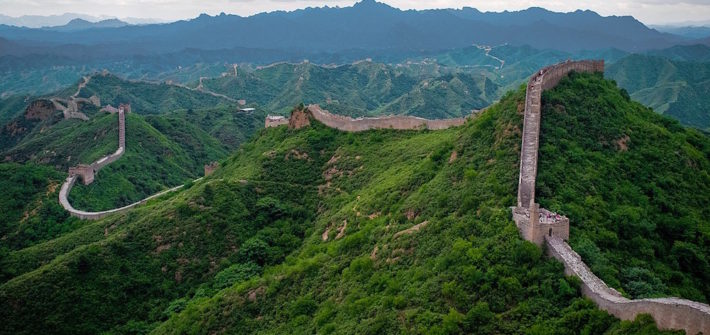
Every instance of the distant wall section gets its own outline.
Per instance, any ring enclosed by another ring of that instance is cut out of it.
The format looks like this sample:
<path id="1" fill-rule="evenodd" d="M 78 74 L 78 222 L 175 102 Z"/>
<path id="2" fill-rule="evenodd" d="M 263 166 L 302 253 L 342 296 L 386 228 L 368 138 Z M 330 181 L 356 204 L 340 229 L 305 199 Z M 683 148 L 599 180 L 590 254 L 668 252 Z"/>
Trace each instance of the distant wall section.
<path id="1" fill-rule="evenodd" d="M 316 105 L 309 105 L 308 110 L 315 119 L 329 127 L 348 132 L 356 132 L 365 131 L 373 129 L 386 129 L 409 130 L 423 129 L 438 130 L 463 125 L 468 118 L 441 119 L 431 120 L 417 117 L 407 116 L 388 116 L 382 117 L 354 118 L 332 114 Z"/>

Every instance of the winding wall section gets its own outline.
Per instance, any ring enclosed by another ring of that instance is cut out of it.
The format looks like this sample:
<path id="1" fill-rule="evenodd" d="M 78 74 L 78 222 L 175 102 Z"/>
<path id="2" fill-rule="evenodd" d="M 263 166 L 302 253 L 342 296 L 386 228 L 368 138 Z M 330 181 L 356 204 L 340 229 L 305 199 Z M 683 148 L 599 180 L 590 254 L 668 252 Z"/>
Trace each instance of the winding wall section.
<path id="1" fill-rule="evenodd" d="M 580 257 L 565 241 L 569 235 L 569 220 L 564 217 L 557 217 L 542 209 L 535 202 L 535 184 L 536 180 L 541 116 L 541 93 L 556 86 L 562 78 L 572 71 L 583 72 L 604 72 L 604 61 L 584 61 L 572 62 L 568 61 L 545 68 L 533 75 L 527 86 L 523 129 L 518 196 L 518 206 L 513 209 L 513 218 L 524 238 L 540 245 L 545 244 L 549 255 L 559 260 L 564 264 L 566 274 L 576 276 L 582 280 L 582 294 L 594 301 L 600 308 L 621 319 L 634 320 L 638 314 L 651 314 L 660 329 L 683 329 L 688 334 L 695 334 L 699 333 L 710 334 L 710 306 L 693 301 L 677 298 L 643 299 L 632 300 L 624 297 L 617 291 L 607 286 L 603 281 L 593 274 Z"/>
<path id="2" fill-rule="evenodd" d="M 59 195 L 59 201 L 63 208 L 68 211 L 71 215 L 82 219 L 97 220 L 111 214 L 120 213 L 137 206 L 145 203 L 149 200 L 167 193 L 175 191 L 183 187 L 182 185 L 166 190 L 137 202 L 123 207 L 105 211 L 93 212 L 82 211 L 73 208 L 68 199 L 69 193 L 79 177 L 81 177 L 86 185 L 93 181 L 95 175 L 99 170 L 107 165 L 116 161 L 124 154 L 126 145 L 125 142 L 125 114 L 128 107 L 121 105 L 118 110 L 118 122 L 119 136 L 118 141 L 119 145 L 117 150 L 113 154 L 103 157 L 89 165 L 81 165 L 77 167 L 73 167 L 69 169 L 70 173 L 60 190 Z"/>

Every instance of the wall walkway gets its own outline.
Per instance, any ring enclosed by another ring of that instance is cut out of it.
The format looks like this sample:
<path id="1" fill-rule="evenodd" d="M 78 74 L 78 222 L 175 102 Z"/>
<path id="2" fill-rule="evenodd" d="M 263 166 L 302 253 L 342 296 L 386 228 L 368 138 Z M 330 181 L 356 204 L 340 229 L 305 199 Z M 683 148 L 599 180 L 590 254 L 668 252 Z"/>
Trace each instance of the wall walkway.
<path id="1" fill-rule="evenodd" d="M 660 329 L 682 329 L 688 334 L 695 334 L 699 333 L 710 334 L 710 305 L 678 298 L 646 299 L 631 300 L 624 297 L 617 291 L 607 286 L 603 281 L 593 274 L 580 257 L 565 241 L 569 236 L 569 218 L 552 215 L 553 219 L 548 211 L 541 209 L 535 201 L 535 185 L 536 181 L 541 117 L 541 93 L 556 86 L 562 78 L 572 71 L 583 72 L 604 72 L 604 61 L 583 61 L 573 62 L 569 61 L 544 68 L 532 76 L 527 86 L 521 152 L 521 159 L 517 207 L 512 208 L 513 218 L 524 238 L 539 245 L 546 245 L 547 253 L 564 264 L 566 274 L 576 276 L 582 280 L 582 293 L 596 303 L 600 308 L 621 319 L 634 320 L 638 314 L 650 314 Z"/>
<path id="2" fill-rule="evenodd" d="M 123 207 L 105 211 L 93 212 L 82 211 L 73 208 L 68 199 L 69 193 L 79 177 L 81 176 L 86 184 L 92 182 L 95 174 L 103 167 L 116 161 L 124 154 L 126 145 L 125 142 L 125 114 L 128 106 L 120 106 L 118 112 L 119 140 L 118 138 L 119 147 L 113 154 L 103 157 L 89 165 L 83 165 L 79 167 L 70 168 L 70 174 L 62 186 L 59 193 L 59 201 L 63 208 L 68 211 L 71 215 L 82 219 L 93 220 L 97 220 L 111 214 L 124 212 L 132 208 L 145 203 L 149 200 L 174 191 L 178 190 L 185 185 L 182 185 L 163 191 L 135 203 Z"/>
<path id="3" fill-rule="evenodd" d="M 307 108 L 314 118 L 329 127 L 348 132 L 356 132 L 365 131 L 373 129 L 388 129 L 407 130 L 422 129 L 439 130 L 462 125 L 465 123 L 468 118 L 440 119 L 433 120 L 409 116 L 390 116 L 380 117 L 354 118 L 332 114 L 316 105 L 311 105 Z"/>

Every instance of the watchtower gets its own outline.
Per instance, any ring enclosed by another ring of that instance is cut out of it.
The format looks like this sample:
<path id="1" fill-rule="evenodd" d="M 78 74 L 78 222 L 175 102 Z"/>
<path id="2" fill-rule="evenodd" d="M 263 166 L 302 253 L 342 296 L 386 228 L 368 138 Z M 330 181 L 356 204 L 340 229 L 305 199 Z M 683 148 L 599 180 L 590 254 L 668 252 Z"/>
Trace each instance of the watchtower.
<path id="1" fill-rule="evenodd" d="M 76 166 L 69 168 L 69 176 L 80 176 L 84 185 L 90 185 L 94 180 L 94 170 L 93 166 L 84 164 L 80 164 Z"/>

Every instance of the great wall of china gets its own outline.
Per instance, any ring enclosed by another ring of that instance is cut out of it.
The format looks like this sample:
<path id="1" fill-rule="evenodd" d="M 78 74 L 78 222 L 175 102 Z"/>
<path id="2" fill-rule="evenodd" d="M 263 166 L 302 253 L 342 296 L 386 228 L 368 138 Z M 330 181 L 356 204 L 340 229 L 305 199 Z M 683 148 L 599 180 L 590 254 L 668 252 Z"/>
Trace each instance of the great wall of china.
<path id="1" fill-rule="evenodd" d="M 579 277 L 582 282 L 582 293 L 593 301 L 602 309 L 623 320 L 634 320 L 638 314 L 650 314 L 660 329 L 682 329 L 688 334 L 695 334 L 699 333 L 710 334 L 710 306 L 689 300 L 674 298 L 646 299 L 627 299 L 614 289 L 609 287 L 588 268 L 581 258 L 566 242 L 569 238 L 569 219 L 540 208 L 535 201 L 535 186 L 536 182 L 541 114 L 542 92 L 556 86 L 562 78 L 572 71 L 581 72 L 604 72 L 604 61 L 582 61 L 572 62 L 568 61 L 544 68 L 532 76 L 527 86 L 522 139 L 518 197 L 518 205 L 512 209 L 514 220 L 522 236 L 527 240 L 541 246 L 545 245 L 548 255 L 557 259 L 565 265 L 565 274 Z"/>
<path id="2" fill-rule="evenodd" d="M 68 199 L 69 193 L 79 177 L 85 185 L 91 184 L 94 180 L 95 176 L 101 168 L 116 161 L 124 154 L 126 149 L 125 140 L 125 117 L 126 113 L 130 112 L 130 105 L 121 105 L 115 111 L 118 115 L 118 127 L 119 133 L 118 144 L 118 148 L 115 152 L 96 161 L 88 165 L 84 164 L 69 168 L 69 175 L 61 187 L 59 194 L 59 201 L 63 208 L 68 211 L 71 215 L 81 219 L 92 220 L 97 220 L 112 214 L 124 212 L 139 205 L 143 204 L 152 199 L 171 192 L 181 189 L 184 185 L 182 185 L 163 191 L 139 201 L 126 206 L 105 211 L 91 212 L 79 210 L 75 209 L 70 203 Z M 211 172 L 217 167 L 217 163 L 213 163 L 205 167 L 205 171 Z M 110 112 L 111 108 L 106 110 Z"/>
<path id="3" fill-rule="evenodd" d="M 409 116 L 390 116 L 378 117 L 356 118 L 332 114 L 326 110 L 321 109 L 319 105 L 309 105 L 307 109 L 310 115 L 316 120 L 329 127 L 348 132 L 358 132 L 376 129 L 417 130 L 425 129 L 438 130 L 463 125 L 469 117 L 448 119 L 427 119 Z M 277 116 L 267 116 L 265 123 L 266 128 L 287 124 L 292 126 L 299 121 L 294 119 L 294 115 L 289 119 Z"/>
<path id="4" fill-rule="evenodd" d="M 566 242 L 569 238 L 569 219 L 541 208 L 535 201 L 535 195 L 541 116 L 542 92 L 555 87 L 559 81 L 571 72 L 604 72 L 604 61 L 569 61 L 544 68 L 531 77 L 527 86 L 524 116 L 517 206 L 512 208 L 512 216 L 523 238 L 545 248 L 548 255 L 557 259 L 564 264 L 566 274 L 578 277 L 582 282 L 581 292 L 593 301 L 602 309 L 623 320 L 633 320 L 640 314 L 651 314 L 660 329 L 683 329 L 687 334 L 710 333 L 710 305 L 678 298 L 638 299 L 627 299 L 614 289 L 609 287 L 588 268 L 581 258 Z M 309 124 L 309 116 L 329 127 L 348 132 L 358 132 L 373 129 L 391 129 L 408 130 L 427 129 L 436 130 L 462 125 L 470 117 L 444 120 L 431 120 L 406 116 L 394 116 L 371 118 L 353 118 L 331 114 L 316 105 L 309 105 L 307 110 L 292 114 L 291 118 L 268 116 L 265 121 L 265 128 L 287 125 L 291 128 L 299 128 Z M 102 167 L 120 157 L 125 150 L 125 108 L 119 108 L 119 149 L 112 155 L 105 157 L 90 165 L 83 165 L 70 169 L 70 175 L 62 186 L 59 197 L 61 205 L 74 216 L 84 219 L 99 219 L 111 214 L 125 211 L 158 196 L 182 188 L 179 186 L 162 192 L 136 203 L 121 208 L 100 212 L 85 212 L 74 209 L 67 200 L 68 193 L 80 175 L 85 183 L 91 182 L 95 173 Z M 206 175 L 211 173 L 217 165 L 205 166 Z"/>

